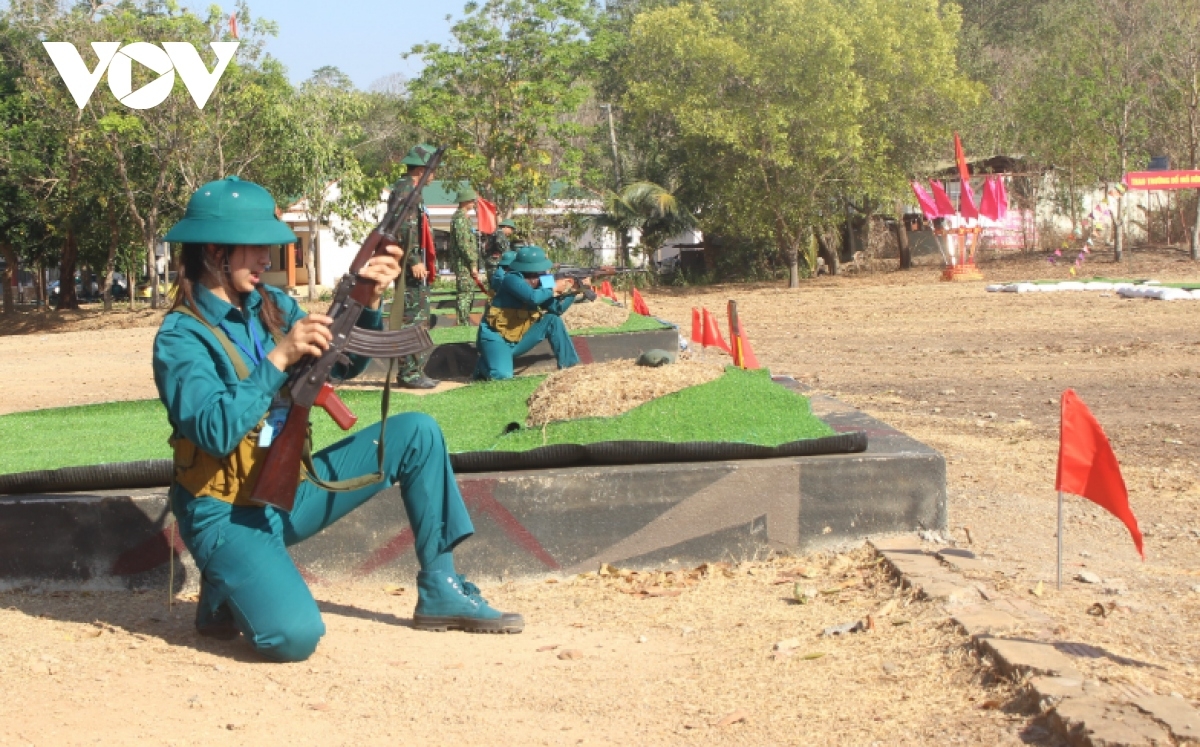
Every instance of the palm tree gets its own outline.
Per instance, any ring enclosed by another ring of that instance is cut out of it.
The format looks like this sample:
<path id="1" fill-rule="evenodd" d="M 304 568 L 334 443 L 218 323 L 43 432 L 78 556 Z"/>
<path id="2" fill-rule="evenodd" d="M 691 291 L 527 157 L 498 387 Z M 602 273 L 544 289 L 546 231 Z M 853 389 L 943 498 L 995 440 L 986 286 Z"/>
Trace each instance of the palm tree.
<path id="1" fill-rule="evenodd" d="M 629 184 L 618 192 L 606 191 L 602 196 L 604 212 L 587 218 L 584 223 L 591 229 L 606 229 L 614 231 L 619 237 L 621 262 L 625 266 L 630 266 L 631 231 L 640 230 L 643 241 L 651 251 L 668 238 L 696 226 L 695 217 L 683 208 L 674 195 L 659 185 L 649 182 L 642 181 Z"/>

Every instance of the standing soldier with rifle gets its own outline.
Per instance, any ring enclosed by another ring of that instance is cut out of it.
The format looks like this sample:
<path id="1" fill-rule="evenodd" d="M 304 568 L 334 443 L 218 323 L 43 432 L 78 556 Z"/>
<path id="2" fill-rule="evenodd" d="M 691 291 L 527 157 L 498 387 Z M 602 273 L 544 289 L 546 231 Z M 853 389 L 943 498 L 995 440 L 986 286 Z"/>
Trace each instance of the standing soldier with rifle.
<path id="1" fill-rule="evenodd" d="M 400 247 L 405 254 L 401 287 L 403 291 L 403 314 L 406 325 L 426 325 L 429 317 L 428 284 L 437 279 L 430 276 L 425 254 L 422 250 L 422 240 L 428 219 L 423 201 L 418 198 L 419 204 L 415 215 L 402 226 L 398 236 Z M 435 148 L 425 143 L 412 147 L 401 163 L 407 166 L 406 174 L 392 186 L 392 200 L 402 200 L 411 192 L 424 173 Z M 396 382 L 399 386 L 412 389 L 433 389 L 439 382 L 426 376 L 423 370 L 428 354 L 409 356 L 402 360 Z M 394 313 L 401 300 L 398 292 L 392 307 Z M 426 182 L 432 181 L 435 175 L 431 172 Z"/>
<path id="2" fill-rule="evenodd" d="M 184 218 L 167 233 L 166 241 L 182 243 L 173 303 L 154 341 L 154 380 L 173 429 L 174 477 L 169 495 L 178 530 L 202 575 L 195 625 L 200 634 L 229 640 L 243 634 L 259 654 L 276 661 L 301 661 L 311 656 L 326 629 L 315 601 L 286 547 L 308 539 L 393 484 L 399 486 L 420 566 L 414 625 L 417 629 L 520 632 L 522 617 L 495 611 L 455 569 L 452 550 L 475 531 L 454 478 L 442 431 L 431 417 L 416 413 L 398 414 L 309 456 L 304 440 L 311 405 L 323 405 L 345 429 L 355 420 L 328 387 L 328 377 L 349 378 L 361 372 L 369 362 L 363 350 L 392 357 L 428 346 L 428 333 L 421 328 L 382 332 L 381 291 L 400 276 L 402 252 L 395 244 L 395 230 L 416 199 L 393 202 L 337 287 L 328 315 L 306 314 L 287 294 L 262 284 L 262 273 L 269 269 L 270 247 L 296 241 L 293 231 L 275 216 L 275 202 L 263 187 L 231 177 L 204 185 L 190 198 Z"/>
<path id="3" fill-rule="evenodd" d="M 467 186 L 457 192 L 458 207 L 452 217 L 449 260 L 456 277 L 456 303 L 457 325 L 469 327 L 476 286 L 483 288 L 476 260 L 477 240 L 468 215 L 468 210 L 474 209 L 477 195 L 471 187 Z"/>

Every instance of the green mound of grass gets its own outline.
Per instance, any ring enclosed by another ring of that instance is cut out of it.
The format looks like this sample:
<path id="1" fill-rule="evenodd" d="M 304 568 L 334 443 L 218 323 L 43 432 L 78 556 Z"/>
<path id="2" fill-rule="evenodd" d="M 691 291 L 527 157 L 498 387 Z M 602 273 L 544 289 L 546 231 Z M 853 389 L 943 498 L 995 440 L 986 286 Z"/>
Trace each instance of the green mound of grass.
<path id="1" fill-rule="evenodd" d="M 643 316 L 631 313 L 626 322 L 619 327 L 600 327 L 574 331 L 570 332 L 571 336 L 584 335 L 600 335 L 652 331 L 670 328 L 652 317 Z M 430 330 L 430 336 L 435 344 L 446 344 L 466 342 L 475 342 L 478 327 L 455 327 L 435 328 Z"/>
<path id="2" fill-rule="evenodd" d="M 833 434 L 826 424 L 810 414 L 808 399 L 772 383 L 767 373 L 730 369 L 720 379 L 655 400 L 615 418 L 589 418 L 503 434 L 509 423 L 525 424 L 528 398 L 544 377 L 525 377 L 507 381 L 482 383 L 423 397 L 393 393 L 390 413 L 423 412 L 438 420 L 452 452 L 487 450 L 525 450 L 546 444 L 589 443 L 606 440 L 727 441 L 770 445 Z M 164 409 L 156 399 L 54 409 L 0 416 L 0 474 L 83 465 L 170 458 L 167 440 L 170 430 Z M 377 421 L 381 392 L 343 388 L 339 395 L 360 418 L 352 433 Z M 314 446 L 319 449 L 348 435 L 319 411 L 313 415 Z"/>

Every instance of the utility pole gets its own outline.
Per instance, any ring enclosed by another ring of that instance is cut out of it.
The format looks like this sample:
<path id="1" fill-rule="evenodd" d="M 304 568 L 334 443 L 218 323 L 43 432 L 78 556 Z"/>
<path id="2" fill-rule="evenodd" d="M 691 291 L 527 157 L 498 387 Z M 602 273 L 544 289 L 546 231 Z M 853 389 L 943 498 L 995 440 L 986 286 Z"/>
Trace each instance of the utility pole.
<path id="1" fill-rule="evenodd" d="M 600 104 L 600 106 L 606 110 L 607 114 L 608 125 L 616 182 L 616 190 L 620 191 L 622 180 L 620 163 L 612 109 L 612 104 Z"/>

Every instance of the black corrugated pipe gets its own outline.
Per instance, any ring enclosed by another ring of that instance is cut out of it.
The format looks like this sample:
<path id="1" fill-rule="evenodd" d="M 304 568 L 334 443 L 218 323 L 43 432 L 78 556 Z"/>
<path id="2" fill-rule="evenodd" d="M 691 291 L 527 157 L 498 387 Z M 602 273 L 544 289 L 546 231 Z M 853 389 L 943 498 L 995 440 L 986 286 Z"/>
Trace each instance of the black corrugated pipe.
<path id="1" fill-rule="evenodd" d="M 520 452 L 482 451 L 451 454 L 451 463 L 456 473 L 468 473 L 558 468 L 597 465 L 611 466 L 660 463 L 717 461 L 795 457 L 864 452 L 868 446 L 865 432 L 853 432 L 828 437 L 795 441 L 772 447 L 741 443 L 713 442 L 608 441 L 585 445 L 571 444 L 551 445 Z M 172 460 L 149 460 L 0 475 L 0 494 L 35 494 L 164 487 L 170 486 L 172 475 Z"/>

